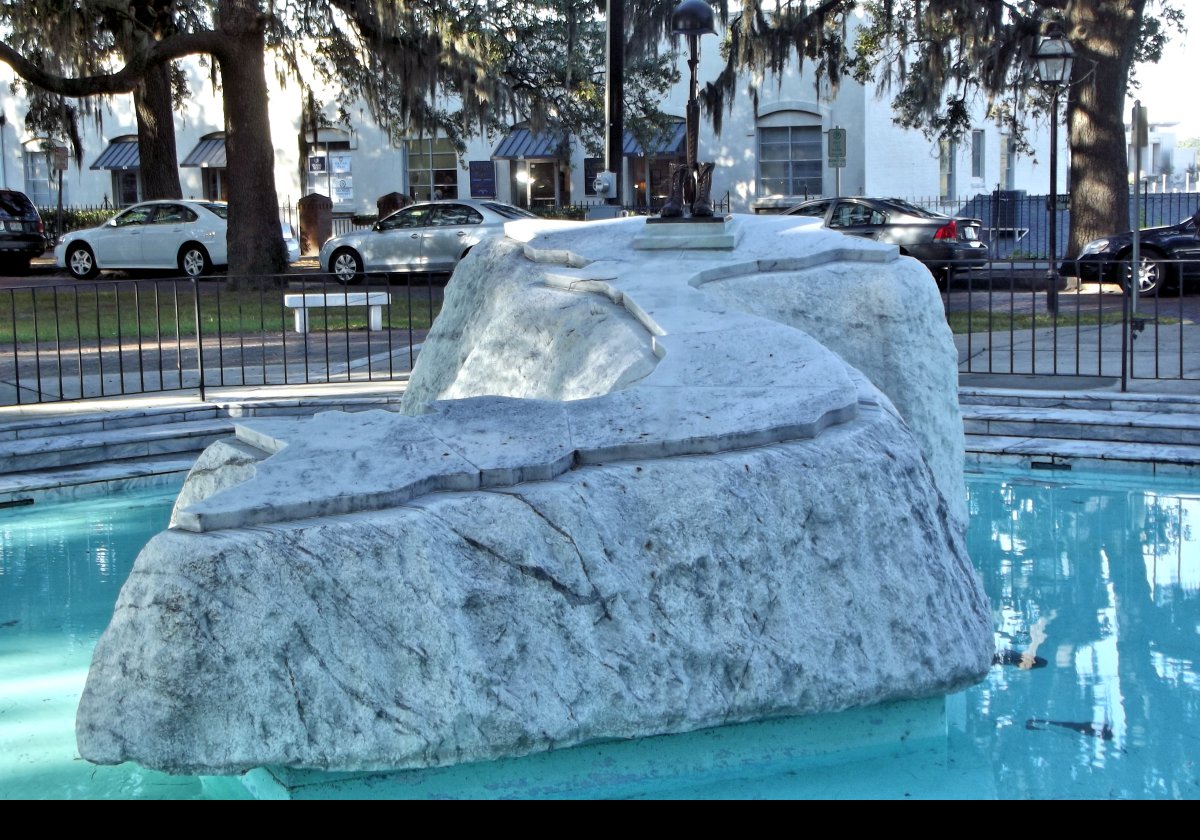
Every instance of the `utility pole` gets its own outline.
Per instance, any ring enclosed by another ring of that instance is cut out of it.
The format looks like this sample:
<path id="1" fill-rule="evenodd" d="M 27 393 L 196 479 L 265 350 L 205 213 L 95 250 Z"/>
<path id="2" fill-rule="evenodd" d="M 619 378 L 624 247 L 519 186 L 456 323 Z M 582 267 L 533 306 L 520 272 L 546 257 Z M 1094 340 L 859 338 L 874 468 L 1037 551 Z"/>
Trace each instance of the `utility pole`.
<path id="1" fill-rule="evenodd" d="M 611 205 L 621 206 L 621 181 L 624 137 L 623 118 L 624 54 L 624 0 L 607 0 L 606 78 L 606 167 L 615 181 L 615 188 L 606 202 Z"/>

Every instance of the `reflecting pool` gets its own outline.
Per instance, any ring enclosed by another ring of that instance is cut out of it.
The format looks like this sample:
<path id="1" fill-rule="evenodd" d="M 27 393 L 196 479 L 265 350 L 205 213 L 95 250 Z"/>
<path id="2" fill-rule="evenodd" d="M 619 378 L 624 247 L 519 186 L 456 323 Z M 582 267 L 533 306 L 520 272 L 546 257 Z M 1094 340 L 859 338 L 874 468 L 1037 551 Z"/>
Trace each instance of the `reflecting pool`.
<path id="1" fill-rule="evenodd" d="M 845 754 L 838 759 L 744 762 L 719 774 L 681 769 L 713 767 L 698 754 L 715 744 L 746 757 L 788 729 L 757 728 L 637 742 L 648 756 L 678 755 L 680 774 L 646 789 L 614 788 L 615 796 L 710 798 L 751 797 L 1003 798 L 1200 798 L 1200 536 L 1200 484 L 1125 475 L 990 471 L 968 474 L 971 555 L 992 601 L 999 655 L 985 681 L 947 701 L 947 724 L 936 736 Z M 141 545 L 166 524 L 175 490 L 129 493 L 100 501 L 0 509 L 0 798 L 200 798 L 243 793 L 238 788 L 209 786 L 198 778 L 169 776 L 135 767 L 95 767 L 77 757 L 74 741 L 74 713 L 95 642 L 111 615 L 112 605 Z M 487 796 L 498 789 L 488 775 L 513 769 L 499 764 L 473 767 L 464 796 Z"/>

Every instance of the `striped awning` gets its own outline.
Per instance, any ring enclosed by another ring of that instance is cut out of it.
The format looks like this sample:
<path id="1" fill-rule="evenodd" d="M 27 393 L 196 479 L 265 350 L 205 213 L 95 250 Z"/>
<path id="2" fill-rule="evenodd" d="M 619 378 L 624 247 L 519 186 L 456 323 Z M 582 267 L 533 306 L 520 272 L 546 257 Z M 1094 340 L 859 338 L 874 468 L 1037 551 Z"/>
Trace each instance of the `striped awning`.
<path id="1" fill-rule="evenodd" d="M 684 122 L 679 122 L 670 127 L 651 144 L 650 155 L 679 156 L 685 154 L 686 132 L 686 126 Z M 646 154 L 640 142 L 631 133 L 626 132 L 624 136 L 623 151 L 624 156 L 640 156 Z"/>
<path id="2" fill-rule="evenodd" d="M 121 138 L 113 141 L 91 166 L 91 170 L 127 170 L 140 168 L 140 162 L 139 145 L 137 140 Z"/>
<path id="3" fill-rule="evenodd" d="M 225 137 L 216 137 L 201 140 L 179 166 L 186 167 L 219 168 L 227 167 Z"/>
<path id="4" fill-rule="evenodd" d="M 492 159 L 557 159 L 563 156 L 559 138 L 548 133 L 535 134 L 526 128 L 516 128 L 494 149 Z"/>

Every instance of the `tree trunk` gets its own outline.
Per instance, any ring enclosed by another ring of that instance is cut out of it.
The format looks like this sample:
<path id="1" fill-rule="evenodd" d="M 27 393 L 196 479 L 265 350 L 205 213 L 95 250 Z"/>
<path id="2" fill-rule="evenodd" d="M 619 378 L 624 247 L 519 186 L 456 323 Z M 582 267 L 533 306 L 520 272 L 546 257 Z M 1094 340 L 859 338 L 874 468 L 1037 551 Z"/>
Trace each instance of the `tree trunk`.
<path id="1" fill-rule="evenodd" d="M 1068 13 L 1069 37 L 1076 51 L 1068 99 L 1067 118 L 1071 156 L 1070 174 L 1071 212 L 1069 255 L 1075 255 L 1088 241 L 1130 229 L 1127 141 L 1124 129 L 1124 102 L 1146 0 L 1095 0 L 1073 5 Z"/>
<path id="2" fill-rule="evenodd" d="M 265 70 L 264 19 L 255 0 L 221 0 L 219 7 L 219 29 L 224 38 L 217 56 L 220 69 L 226 126 L 227 174 L 230 180 L 228 230 L 229 286 L 267 287 L 284 285 L 286 265 L 274 173 L 274 146 L 271 138 Z"/>
<path id="3" fill-rule="evenodd" d="M 142 83 L 133 92 L 138 131 L 142 191 L 144 199 L 182 199 L 172 106 L 171 69 L 169 62 L 148 68 Z"/>

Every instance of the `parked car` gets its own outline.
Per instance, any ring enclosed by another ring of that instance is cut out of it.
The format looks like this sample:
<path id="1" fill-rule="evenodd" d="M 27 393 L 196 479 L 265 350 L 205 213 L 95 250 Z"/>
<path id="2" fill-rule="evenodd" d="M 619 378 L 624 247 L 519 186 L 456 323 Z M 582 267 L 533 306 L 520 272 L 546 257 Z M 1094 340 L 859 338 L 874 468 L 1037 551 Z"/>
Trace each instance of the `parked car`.
<path id="1" fill-rule="evenodd" d="M 534 214 L 512 205 L 490 200 L 461 199 L 416 203 L 384 217 L 369 230 L 357 231 L 332 238 L 321 247 L 319 264 L 343 284 L 360 282 L 366 272 L 450 272 L 470 249 L 490 235 L 502 232 L 504 223 L 523 218 L 537 218 Z"/>
<path id="2" fill-rule="evenodd" d="M 187 277 L 198 277 L 210 273 L 214 267 L 227 264 L 227 207 L 224 203 L 198 200 L 165 200 L 144 202 L 130 207 L 99 227 L 65 234 L 54 251 L 59 268 L 66 268 L 76 279 L 88 279 L 107 269 L 177 269 Z"/>
<path id="3" fill-rule="evenodd" d="M 931 211 L 899 199 L 887 198 L 842 197 L 809 200 L 787 210 L 784 214 L 820 218 L 826 228 L 898 246 L 901 254 L 914 257 L 926 265 L 940 283 L 944 283 L 954 269 L 983 267 L 988 263 L 989 249 L 980 239 L 981 222 L 977 219 L 953 217 Z"/>
<path id="4" fill-rule="evenodd" d="M 1200 279 L 1200 208 L 1194 215 L 1174 225 L 1151 228 L 1140 231 L 1138 285 L 1138 295 L 1153 296 L 1167 290 L 1183 291 L 1186 281 Z M 1095 240 L 1085 245 L 1075 259 L 1065 261 L 1060 268 L 1060 274 L 1079 277 L 1081 281 L 1118 283 L 1128 290 L 1132 266 L 1132 231 Z"/>
<path id="5" fill-rule="evenodd" d="M 42 220 L 36 208 L 26 195 L 14 190 L 0 189 L 0 270 L 14 274 L 22 274 L 28 271 L 31 259 L 40 255 L 46 250 L 45 231 Z"/>
<path id="6" fill-rule="evenodd" d="M 293 263 L 300 259 L 301 253 L 301 247 L 297 233 L 293 225 L 286 221 L 281 220 L 281 230 L 286 251 L 286 262 L 289 264 Z"/>

